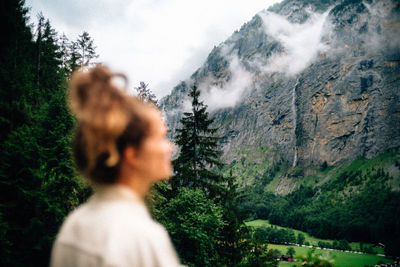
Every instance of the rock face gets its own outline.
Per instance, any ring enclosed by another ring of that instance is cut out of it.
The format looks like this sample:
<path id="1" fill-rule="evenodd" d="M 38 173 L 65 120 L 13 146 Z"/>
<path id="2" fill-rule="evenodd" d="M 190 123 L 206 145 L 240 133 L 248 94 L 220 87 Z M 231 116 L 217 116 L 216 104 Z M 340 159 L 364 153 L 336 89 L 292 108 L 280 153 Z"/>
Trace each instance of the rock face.
<path id="1" fill-rule="evenodd" d="M 239 159 L 238 150 L 249 147 L 268 147 L 274 158 L 282 158 L 294 165 L 319 165 L 326 161 L 330 165 L 361 156 L 370 157 L 389 150 L 399 150 L 400 144 L 400 3 L 396 1 L 358 1 L 354 0 L 334 1 L 286 1 L 258 14 L 227 40 L 211 51 L 205 64 L 186 81 L 175 87 L 170 95 L 161 100 L 161 104 L 172 132 L 177 127 L 183 112 L 188 109 L 187 94 L 193 83 L 198 84 L 210 112 L 215 119 L 215 124 L 220 127 L 219 133 L 226 163 Z"/>

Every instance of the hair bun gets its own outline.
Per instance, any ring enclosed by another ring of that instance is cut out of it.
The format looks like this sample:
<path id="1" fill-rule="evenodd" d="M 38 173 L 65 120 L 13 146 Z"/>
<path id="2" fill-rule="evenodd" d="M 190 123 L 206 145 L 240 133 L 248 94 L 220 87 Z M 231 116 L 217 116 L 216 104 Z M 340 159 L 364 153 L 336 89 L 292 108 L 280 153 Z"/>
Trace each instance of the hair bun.
<path id="1" fill-rule="evenodd" d="M 88 123 L 95 123 L 94 118 L 100 116 L 99 111 L 103 116 L 106 111 L 110 111 L 114 107 L 116 102 L 124 102 L 124 93 L 118 88 L 111 84 L 111 79 L 113 75 L 106 67 L 99 65 L 94 68 L 90 69 L 89 72 L 79 71 L 74 72 L 69 85 L 70 90 L 69 94 L 70 106 L 72 112 L 78 120 L 87 122 Z"/>
<path id="2" fill-rule="evenodd" d="M 112 74 L 107 68 L 100 65 L 90 70 L 90 74 L 93 80 L 93 82 L 100 82 L 109 83 L 111 79 L 112 75 Z"/>
<path id="3" fill-rule="evenodd" d="M 119 155 L 116 145 L 116 139 L 123 133 L 130 118 L 131 110 L 131 104 L 126 94 L 110 82 L 113 75 L 106 67 L 98 65 L 87 72 L 82 71 L 78 71 L 73 74 L 71 79 L 69 97 L 71 110 L 82 127 L 82 133 L 87 139 L 85 150 L 87 150 L 88 166 L 89 169 L 93 167 L 99 155 L 105 153 L 109 156 L 105 162 L 106 166 L 114 166 L 119 160 Z"/>

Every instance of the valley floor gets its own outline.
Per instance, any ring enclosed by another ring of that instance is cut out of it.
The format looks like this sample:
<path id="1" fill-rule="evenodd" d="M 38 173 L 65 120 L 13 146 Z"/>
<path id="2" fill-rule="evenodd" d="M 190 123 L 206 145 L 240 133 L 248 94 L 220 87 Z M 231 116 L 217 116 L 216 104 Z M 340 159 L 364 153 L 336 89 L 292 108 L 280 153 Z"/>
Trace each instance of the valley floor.
<path id="1" fill-rule="evenodd" d="M 335 250 L 315 249 L 315 254 L 320 255 L 324 257 L 331 258 L 334 260 L 335 267 L 357 267 L 372 266 L 377 264 L 386 263 L 391 263 L 394 261 L 383 256 L 368 254 L 360 254 L 356 253 L 339 251 Z M 295 256 L 306 255 L 308 250 L 310 250 L 310 248 L 294 246 L 280 245 L 272 244 L 268 244 L 268 249 L 276 249 L 284 253 L 286 252 L 289 247 L 293 247 L 295 251 Z M 280 262 L 279 267 L 283 267 L 302 266 L 300 260 L 295 262 Z"/>
<path id="2" fill-rule="evenodd" d="M 378 254 L 366 254 L 358 251 L 361 243 L 355 242 L 349 243 L 353 251 L 343 251 L 316 247 L 319 241 L 327 242 L 331 242 L 332 240 L 323 239 L 312 237 L 308 233 L 297 230 L 292 230 L 297 234 L 302 233 L 305 237 L 305 242 L 309 242 L 310 246 L 300 245 L 272 244 L 268 244 L 268 249 L 275 249 L 280 251 L 280 253 L 285 254 L 288 248 L 292 247 L 295 251 L 295 257 L 306 255 L 309 250 L 314 249 L 316 255 L 320 255 L 325 258 L 333 259 L 334 261 L 335 267 L 356 267 L 373 266 L 377 264 L 392 263 L 393 259 L 386 258 L 383 254 L 383 249 L 379 248 L 374 248 L 374 251 Z M 290 229 L 288 228 L 270 224 L 267 220 L 255 220 L 246 223 L 246 225 L 254 228 L 261 227 L 273 227 L 285 229 Z M 279 267 L 286 267 L 301 266 L 302 262 L 298 261 L 292 262 L 280 262 Z"/>

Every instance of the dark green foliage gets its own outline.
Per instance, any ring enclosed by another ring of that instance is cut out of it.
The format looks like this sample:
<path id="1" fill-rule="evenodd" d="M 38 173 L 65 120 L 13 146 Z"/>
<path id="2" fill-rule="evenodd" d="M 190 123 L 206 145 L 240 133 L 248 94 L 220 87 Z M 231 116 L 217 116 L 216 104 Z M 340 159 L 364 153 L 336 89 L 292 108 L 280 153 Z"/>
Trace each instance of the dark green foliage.
<path id="1" fill-rule="evenodd" d="M 349 251 L 348 241 L 359 241 L 373 243 L 382 243 L 386 245 L 385 252 L 389 255 L 400 255 L 399 250 L 400 244 L 397 238 L 400 228 L 399 222 L 400 216 L 400 192 L 392 191 L 388 184 L 392 179 L 382 168 L 362 170 L 355 168 L 353 163 L 350 167 L 340 172 L 322 186 L 314 188 L 302 185 L 287 196 L 279 196 L 259 190 L 259 185 L 246 189 L 252 193 L 251 200 L 256 213 L 251 219 L 258 218 L 269 219 L 270 223 L 302 230 L 314 236 L 332 239 L 342 239 L 342 241 L 336 241 L 332 244 L 318 244 L 325 247 L 330 247 Z M 241 207 L 246 210 L 252 208 L 250 204 L 243 203 Z M 296 241 L 301 244 L 301 240 Z"/>
<path id="2" fill-rule="evenodd" d="M 291 257 L 293 257 L 295 255 L 295 251 L 293 247 L 289 247 L 287 250 L 286 254 L 290 256 Z"/>
<path id="3" fill-rule="evenodd" d="M 318 247 L 325 248 L 330 248 L 339 250 L 350 251 L 352 250 L 350 246 L 348 241 L 347 240 L 343 240 L 337 241 L 336 240 L 332 242 L 332 243 L 320 241 L 318 243 Z M 369 252 L 372 253 L 372 250 Z M 365 253 L 365 250 L 361 250 L 364 251 Z"/>
<path id="4" fill-rule="evenodd" d="M 314 253 L 314 250 L 309 250 L 307 253 L 307 255 L 297 257 L 300 261 L 304 262 L 308 262 L 306 266 L 315 267 L 333 267 L 334 265 L 334 261 L 330 259 L 325 259 L 321 256 Z"/>
<path id="5" fill-rule="evenodd" d="M 362 243 L 360 243 L 360 251 L 363 251 L 361 252 L 369 254 L 373 254 L 375 253 L 372 246 L 371 245 L 369 246 L 361 246 Z"/>
<path id="6" fill-rule="evenodd" d="M 275 258 L 277 251 L 269 250 L 266 244 L 257 236 L 253 235 L 248 242 L 248 250 L 251 251 L 242 261 L 238 266 L 249 267 L 270 267 L 277 266 L 278 262 Z"/>
<path id="7" fill-rule="evenodd" d="M 229 266 L 235 266 L 241 262 L 242 258 L 246 256 L 246 245 L 243 241 L 243 237 L 249 232 L 243 222 L 247 215 L 247 213 L 239 208 L 239 205 L 247 196 L 240 190 L 235 178 L 230 170 L 230 175 L 227 179 L 227 183 L 225 187 L 221 192 L 221 195 L 218 201 L 223 209 L 223 217 L 224 225 L 221 233 L 219 251 L 220 256 L 225 264 Z"/>
<path id="8" fill-rule="evenodd" d="M 274 163 L 268 168 L 267 168 L 263 174 L 261 181 L 261 186 L 264 187 L 270 183 L 278 172 L 281 170 L 283 164 L 283 160 L 279 160 L 281 161 L 272 162 Z"/>
<path id="9" fill-rule="evenodd" d="M 239 204 L 241 209 L 249 214 L 248 219 L 267 219 L 270 214 L 272 207 L 270 203 L 274 202 L 273 199 L 280 198 L 284 202 L 285 200 L 279 196 L 275 196 L 273 193 L 264 191 L 265 186 L 268 185 L 281 170 L 287 168 L 288 162 L 282 160 L 278 160 L 273 162 L 271 166 L 266 169 L 260 179 L 255 180 L 254 184 L 243 189 L 247 194 L 247 198 Z M 276 204 L 280 205 L 277 200 Z"/>
<path id="10" fill-rule="evenodd" d="M 156 186 L 156 195 L 159 195 L 154 202 L 153 212 L 156 216 L 169 230 L 173 237 L 174 243 L 183 261 L 192 266 L 208 266 L 212 264 L 232 266 L 238 266 L 250 253 L 248 243 L 242 240 L 249 233 L 243 222 L 247 213 L 239 208 L 239 204 L 246 198 L 239 188 L 231 170 L 229 177 L 223 177 L 220 173 L 220 168 L 222 164 L 219 159 L 221 153 L 219 149 L 219 138 L 214 136 L 218 129 L 210 127 L 214 120 L 208 118 L 207 106 L 199 101 L 200 92 L 195 85 L 189 95 L 192 100 L 192 112 L 186 112 L 181 120 L 182 128 L 177 129 L 176 142 L 180 149 L 179 155 L 173 162 L 175 174 L 168 184 L 161 184 Z M 196 220 L 186 230 L 180 228 L 192 220 Z M 187 211 L 192 204 L 203 210 L 192 209 Z M 171 214 L 167 213 L 165 207 L 171 205 Z M 207 198 L 198 203 L 195 198 Z M 215 212 L 214 207 L 220 211 L 220 216 Z M 217 225 L 211 227 L 206 226 L 213 223 Z M 190 194 L 194 194 L 191 200 Z M 211 221 L 204 219 L 208 217 Z"/>
<path id="11" fill-rule="evenodd" d="M 303 244 L 305 240 L 305 236 L 301 233 L 299 233 L 297 237 L 297 244 Z"/>
<path id="12" fill-rule="evenodd" d="M 275 227 L 259 227 L 255 229 L 254 233 L 254 237 L 258 240 L 264 243 L 284 244 L 289 243 L 296 244 L 294 243 L 303 244 L 304 238 L 303 241 L 302 241 L 298 239 L 297 240 L 293 230 L 279 229 Z M 300 241 L 302 243 L 297 243 Z"/>
<path id="13" fill-rule="evenodd" d="M 69 79 L 69 76 L 72 72 L 80 67 L 79 60 L 81 59 L 81 55 L 79 54 L 77 42 L 70 42 L 64 33 L 59 39 L 58 43 L 59 45 L 59 49 L 61 64 L 61 70 L 62 70 L 64 74 L 64 78 Z"/>
<path id="14" fill-rule="evenodd" d="M 318 243 L 318 247 L 323 248 L 332 248 L 332 244 L 328 242 L 320 241 Z"/>
<path id="15" fill-rule="evenodd" d="M 24 1 L 2 1 L 0 10 L 2 29 L 2 37 L 0 49 L 0 95 L 1 149 L 0 162 L 0 266 L 47 266 L 49 258 L 51 246 L 60 225 L 69 211 L 84 201 L 90 193 L 90 189 L 79 181 L 72 167 L 70 152 L 70 137 L 74 122 L 66 104 L 66 78 L 71 73 L 63 64 L 63 57 L 68 55 L 58 44 L 57 34 L 48 21 L 40 13 L 34 36 L 27 24 L 26 10 L 23 6 Z"/>
<path id="16" fill-rule="evenodd" d="M 218 256 L 215 252 L 217 248 L 224 222 L 222 218 L 223 211 L 221 207 L 214 204 L 212 200 L 208 198 L 201 190 L 179 187 L 176 196 L 163 203 L 159 210 L 157 219 L 166 227 L 183 262 L 190 266 L 213 266 L 218 260 Z"/>
<path id="17" fill-rule="evenodd" d="M 1 103 L 0 108 L 0 123 L 1 127 L 0 138 L 2 144 L 9 133 L 30 119 L 29 108 L 26 103 L 33 100 L 30 92 L 33 88 L 34 78 L 32 57 L 34 57 L 34 52 L 32 40 L 32 34 L 27 24 L 27 9 L 23 7 L 23 1 L 2 1 L 0 8 L 1 28 L 2 37 L 0 41 L 0 99 Z"/>
<path id="18" fill-rule="evenodd" d="M 67 68 L 68 71 L 72 73 L 74 71 L 79 68 L 82 61 L 82 57 L 80 53 L 79 54 L 79 49 L 77 44 L 76 42 L 72 42 L 67 46 L 66 46 L 69 56 L 64 59 L 66 59 L 65 64 Z"/>
<path id="19" fill-rule="evenodd" d="M 173 188 L 183 186 L 191 188 L 199 188 L 206 192 L 210 197 L 214 197 L 218 195 L 221 189 L 221 184 L 223 177 L 211 168 L 223 166 L 219 159 L 221 153 L 219 149 L 219 138 L 213 136 L 218 129 L 210 127 L 214 120 L 208 118 L 207 106 L 202 103 L 199 99 L 200 91 L 194 85 L 189 94 L 192 100 L 192 112 L 185 112 L 181 121 L 182 127 L 176 130 L 177 134 L 175 138 L 175 142 L 180 148 L 180 152 L 177 158 L 173 162 L 175 174 L 170 181 Z"/>

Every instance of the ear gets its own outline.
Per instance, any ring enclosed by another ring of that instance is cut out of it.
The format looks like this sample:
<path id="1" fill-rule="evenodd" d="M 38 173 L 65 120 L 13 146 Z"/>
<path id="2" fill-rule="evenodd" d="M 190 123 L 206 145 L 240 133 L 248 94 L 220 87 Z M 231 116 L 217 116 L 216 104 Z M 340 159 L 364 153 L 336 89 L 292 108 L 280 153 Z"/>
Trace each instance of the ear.
<path id="1" fill-rule="evenodd" d="M 127 145 L 129 146 L 126 146 L 122 154 L 123 160 L 126 163 L 131 166 L 135 166 L 137 162 L 136 157 L 137 159 L 137 150 L 131 145 Z"/>

